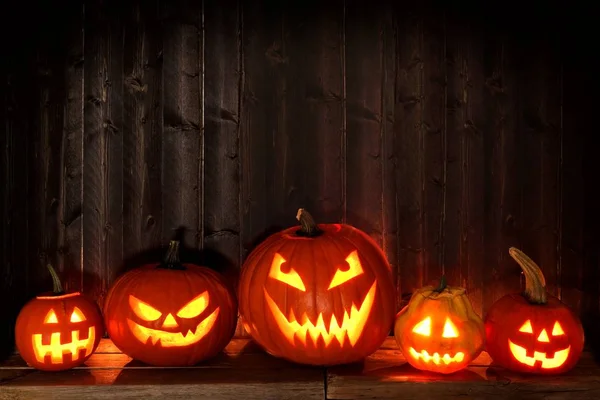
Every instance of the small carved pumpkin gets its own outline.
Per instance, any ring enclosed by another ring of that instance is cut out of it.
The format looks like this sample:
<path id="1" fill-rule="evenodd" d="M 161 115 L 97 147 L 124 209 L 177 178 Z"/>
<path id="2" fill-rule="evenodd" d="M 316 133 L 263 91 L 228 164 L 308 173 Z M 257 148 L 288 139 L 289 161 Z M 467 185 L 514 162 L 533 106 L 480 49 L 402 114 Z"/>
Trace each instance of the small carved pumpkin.
<path id="1" fill-rule="evenodd" d="M 104 315 L 108 333 L 116 346 L 124 353 L 135 359 L 157 366 L 183 366 L 192 365 L 214 356 L 225 348 L 235 331 L 237 316 L 237 306 L 234 294 L 221 275 L 208 268 L 190 264 L 180 264 L 178 253 L 179 243 L 172 240 L 164 263 L 146 265 L 128 272 L 118 279 L 108 292 L 104 307 Z"/>
<path id="2" fill-rule="evenodd" d="M 509 253 L 521 267 L 525 276 L 526 288 L 524 294 L 508 294 L 496 301 L 486 315 L 485 322 L 487 341 L 487 351 L 496 364 L 511 370 L 524 373 L 551 374 L 564 373 L 575 366 L 582 352 L 584 344 L 584 333 L 580 320 L 568 307 L 555 297 L 548 294 L 545 289 L 545 279 L 539 267 L 523 252 L 513 247 L 509 249 Z"/>
<path id="3" fill-rule="evenodd" d="M 377 349 L 382 344 L 391 328 L 395 312 L 395 291 L 389 266 L 384 254 L 373 240 L 363 232 L 351 226 L 338 224 L 316 224 L 308 212 L 300 208 L 297 215 L 302 228 L 292 227 L 269 237 L 250 254 L 244 265 L 239 286 L 240 312 L 247 332 L 270 354 L 299 363 L 313 365 L 332 365 L 354 362 L 362 359 Z"/>
<path id="4" fill-rule="evenodd" d="M 29 301 L 21 310 L 17 318 L 15 330 L 16 346 L 22 358 L 31 366 L 40 370 L 51 371 L 66 370 L 83 364 L 96 349 L 104 332 L 102 318 L 98 305 L 83 296 L 78 292 L 64 293 L 58 276 L 51 265 L 47 265 L 53 280 L 53 292 L 40 295 Z"/>
<path id="5" fill-rule="evenodd" d="M 446 374 L 452 373 L 467 367 L 471 361 L 480 354 L 484 346 L 485 335 L 483 321 L 473 310 L 464 288 L 446 286 L 446 281 L 443 276 L 439 287 L 427 286 L 420 289 L 413 294 L 408 305 L 399 312 L 395 323 L 394 332 L 395 338 L 408 363 L 417 369 Z"/>

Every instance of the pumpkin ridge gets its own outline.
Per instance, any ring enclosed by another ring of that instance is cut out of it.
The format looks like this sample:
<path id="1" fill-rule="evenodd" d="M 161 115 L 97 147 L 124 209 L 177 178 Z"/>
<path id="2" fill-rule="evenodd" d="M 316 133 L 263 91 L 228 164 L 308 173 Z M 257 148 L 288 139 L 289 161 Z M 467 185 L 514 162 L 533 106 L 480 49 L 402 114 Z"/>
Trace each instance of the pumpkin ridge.
<path id="1" fill-rule="evenodd" d="M 547 294 L 545 288 L 545 278 L 539 266 L 528 256 L 524 252 L 512 246 L 509 250 L 510 256 L 519 264 L 525 276 L 526 287 L 523 296 L 532 304 L 538 304 L 542 305 L 547 303 Z"/>

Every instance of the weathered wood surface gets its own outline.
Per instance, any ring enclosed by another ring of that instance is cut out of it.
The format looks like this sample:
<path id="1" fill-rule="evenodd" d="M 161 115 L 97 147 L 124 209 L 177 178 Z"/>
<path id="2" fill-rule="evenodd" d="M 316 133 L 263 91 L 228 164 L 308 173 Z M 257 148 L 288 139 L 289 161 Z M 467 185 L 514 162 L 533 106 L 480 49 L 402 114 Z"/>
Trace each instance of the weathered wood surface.
<path id="1" fill-rule="evenodd" d="M 492 360 L 484 351 L 467 369 L 448 376 L 429 374 L 416 370 L 406 363 L 393 338 L 389 338 L 380 349 L 366 359 L 364 364 L 331 368 L 327 369 L 327 399 L 413 399 L 420 398 L 429 399 L 456 398 L 481 399 L 504 399 L 508 398 L 523 399 L 596 399 L 600 394 L 600 368 L 589 353 L 584 353 L 578 365 L 570 372 L 562 376 L 551 377 L 521 376 L 490 365 Z"/>
<path id="2" fill-rule="evenodd" d="M 465 397 L 472 399 L 508 398 L 547 399 L 565 399 L 570 398 L 593 399 L 600 395 L 600 368 L 589 352 L 584 353 L 577 367 L 566 375 L 554 377 L 520 376 L 492 366 L 490 357 L 484 352 L 465 370 L 449 376 L 423 373 L 410 367 L 397 347 L 394 338 L 389 337 L 379 349 L 362 363 L 325 369 L 296 365 L 267 355 L 253 342 L 247 339 L 233 339 L 222 353 L 212 360 L 187 368 L 157 368 L 135 361 L 123 354 L 107 339 L 102 340 L 97 350 L 84 365 L 67 372 L 47 373 L 33 370 L 16 354 L 0 365 L 0 399 L 32 399 L 41 396 L 48 399 L 107 398 L 118 396 L 118 398 L 160 397 L 180 399 L 189 396 L 209 396 L 213 399 L 245 398 L 252 399 L 397 399 Z"/>
<path id="3" fill-rule="evenodd" d="M 84 365 L 70 371 L 50 373 L 32 370 L 16 355 L 0 366 L 0 399 L 74 399 L 89 398 L 98 399 L 121 398 L 164 398 L 185 399 L 199 396 L 217 400 L 224 399 L 322 399 L 324 392 L 323 379 L 324 373 L 322 369 L 294 365 L 266 354 L 247 339 L 234 339 L 223 352 L 214 359 L 193 367 L 181 368 L 157 368 L 133 361 L 117 350 L 109 339 L 103 339 L 97 350 Z"/>
<path id="4" fill-rule="evenodd" d="M 384 2 L 338 1 L 324 2 L 156 1 L 88 1 L 83 8 L 72 3 L 57 20 L 41 18 L 49 6 L 41 7 L 35 22 L 40 32 L 9 31 L 4 36 L 6 55 L 1 58 L 1 113 L 0 210 L 4 222 L 0 235 L 0 295 L 12 300 L 0 347 L 13 344 L 10 332 L 20 305 L 50 284 L 43 263 L 55 263 L 67 289 L 82 290 L 100 303 L 117 275 L 142 263 L 158 260 L 167 241 L 178 235 L 184 240 L 183 259 L 208 265 L 235 279 L 246 256 L 268 234 L 295 223 L 296 208 L 307 207 L 319 222 L 348 222 L 366 231 L 386 252 L 398 291 L 398 309 L 415 289 L 446 275 L 450 284 L 466 286 L 475 310 L 483 315 L 498 297 L 522 287 L 520 270 L 507 254 L 508 246 L 519 246 L 543 267 L 549 289 L 583 316 L 593 330 L 599 313 L 597 202 L 595 187 L 598 157 L 594 156 L 590 132 L 589 85 L 583 55 L 572 54 L 556 32 L 544 33 L 557 22 L 537 16 L 541 29 L 528 29 L 527 14 L 467 17 L 450 8 L 429 10 Z M 0 13 L 7 20 L 31 19 L 27 6 L 15 4 Z M 7 39 L 23 33 L 22 45 Z"/>

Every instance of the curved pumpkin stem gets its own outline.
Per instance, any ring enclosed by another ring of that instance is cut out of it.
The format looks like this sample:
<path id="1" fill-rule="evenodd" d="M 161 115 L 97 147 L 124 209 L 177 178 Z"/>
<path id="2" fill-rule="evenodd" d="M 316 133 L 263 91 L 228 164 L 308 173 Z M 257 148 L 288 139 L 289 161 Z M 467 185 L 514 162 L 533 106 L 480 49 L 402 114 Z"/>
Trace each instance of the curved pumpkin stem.
<path id="1" fill-rule="evenodd" d="M 442 275 L 440 279 L 440 282 L 438 288 L 435 289 L 434 292 L 440 293 L 444 291 L 447 287 L 447 281 L 445 277 L 445 275 Z"/>
<path id="2" fill-rule="evenodd" d="M 53 294 L 58 295 L 60 295 L 64 293 L 60 279 L 58 275 L 54 269 L 51 264 L 47 264 L 47 267 L 49 271 L 53 281 Z"/>
<path id="3" fill-rule="evenodd" d="M 183 270 L 187 269 L 181 264 L 179 257 L 179 246 L 180 242 L 175 240 L 169 241 L 169 246 L 165 257 L 162 263 L 157 267 L 161 268 L 177 270 Z"/>
<path id="4" fill-rule="evenodd" d="M 526 288 L 523 294 L 530 303 L 535 304 L 547 304 L 547 293 L 545 289 L 546 284 L 544 276 L 540 268 L 533 260 L 520 250 L 514 247 L 510 247 L 509 253 L 514 260 L 519 264 L 525 276 Z"/>
<path id="5" fill-rule="evenodd" d="M 304 209 L 300 208 L 297 213 L 296 219 L 300 222 L 302 228 L 295 233 L 300 236 L 313 237 L 320 236 L 323 232 L 317 225 L 311 214 Z"/>

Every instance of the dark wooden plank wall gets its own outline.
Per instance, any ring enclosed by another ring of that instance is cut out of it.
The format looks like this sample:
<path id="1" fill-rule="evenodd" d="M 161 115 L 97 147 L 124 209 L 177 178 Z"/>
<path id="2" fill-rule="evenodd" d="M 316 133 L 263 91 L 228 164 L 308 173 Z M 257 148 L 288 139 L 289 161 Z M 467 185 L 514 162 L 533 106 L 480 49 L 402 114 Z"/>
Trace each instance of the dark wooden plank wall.
<path id="1" fill-rule="evenodd" d="M 243 259 L 265 235 L 295 223 L 295 210 L 306 206 L 320 222 L 348 222 L 368 232 L 387 253 L 397 283 L 400 308 L 413 290 L 446 274 L 451 284 L 467 286 L 476 310 L 482 314 L 497 298 L 522 286 L 519 269 L 506 253 L 509 246 L 519 246 L 543 266 L 549 289 L 589 319 L 598 314 L 598 214 L 592 191 L 597 160 L 588 143 L 581 60 L 565 54 L 566 39 L 558 37 L 556 19 L 540 19 L 546 26 L 527 31 L 524 17 L 501 15 L 473 18 L 451 10 L 423 10 L 397 5 L 341 0 L 324 4 L 217 1 L 146 1 L 74 3 L 63 11 L 64 23 L 51 23 L 36 16 L 40 31 L 3 31 L 3 38 L 21 34 L 21 45 L 8 40 L 2 62 L 1 153 L 2 211 L 0 289 L 4 322 L 1 339 L 9 338 L 16 311 L 31 295 L 50 286 L 43 264 L 50 261 L 63 273 L 66 289 L 80 289 L 101 302 L 111 282 L 127 268 L 158 257 L 167 240 L 180 235 L 188 259 L 209 264 L 234 278 Z"/>

